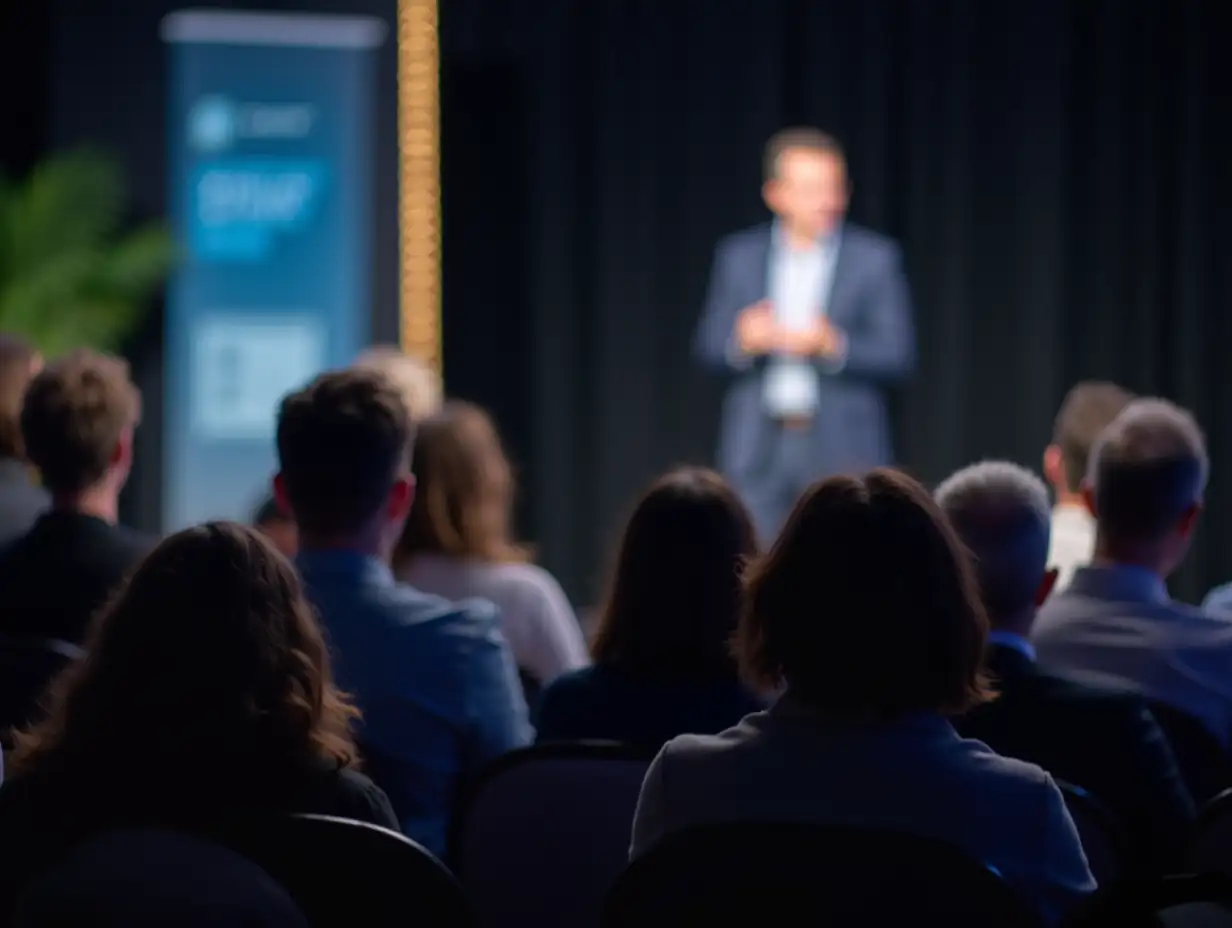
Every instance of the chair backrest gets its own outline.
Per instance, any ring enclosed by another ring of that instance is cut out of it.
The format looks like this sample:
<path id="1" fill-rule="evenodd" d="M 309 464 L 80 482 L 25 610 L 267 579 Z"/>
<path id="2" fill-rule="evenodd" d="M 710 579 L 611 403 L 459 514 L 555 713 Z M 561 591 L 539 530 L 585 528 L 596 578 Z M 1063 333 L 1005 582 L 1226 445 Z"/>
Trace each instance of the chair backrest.
<path id="1" fill-rule="evenodd" d="M 381 928 L 413 924 L 438 928 L 474 928 L 473 914 L 456 879 L 433 854 L 402 835 L 374 825 L 321 815 L 294 815 L 251 822 L 235 828 L 221 829 L 220 839 L 256 863 L 286 888 L 314 928 Z"/>
<path id="2" fill-rule="evenodd" d="M 1150 701 L 1150 709 L 1168 739 L 1181 774 L 1195 801 L 1200 805 L 1232 786 L 1232 760 L 1217 737 L 1198 719 L 1179 709 L 1165 703 Z"/>
<path id="3" fill-rule="evenodd" d="M 449 858 L 478 914 L 481 926 L 533 925 L 537 928 L 586 928 L 598 925 L 605 895 L 627 863 L 633 815 L 652 752 L 609 743 L 562 743 L 539 745 L 506 755 L 489 768 L 461 801 L 451 837 Z"/>
<path id="4" fill-rule="evenodd" d="M 0 636 L 0 744 L 7 748 L 11 746 L 10 733 L 14 727 L 19 727 L 33 720 L 37 713 L 39 700 L 50 681 L 67 665 L 84 656 L 84 651 L 76 645 L 59 640 Z"/>
<path id="5" fill-rule="evenodd" d="M 1191 856 L 1192 869 L 1196 872 L 1218 873 L 1232 877 L 1232 788 L 1224 791 L 1206 803 L 1200 811 L 1195 828 Z"/>
<path id="6" fill-rule="evenodd" d="M 609 896 L 604 911 L 603 928 L 643 928 L 651 924 L 677 925 L 734 924 L 751 919 L 754 924 L 875 925 L 937 924 L 953 928 L 1038 926 L 1042 919 L 993 869 L 946 842 L 876 829 L 797 823 L 735 823 L 698 827 L 671 834 L 627 867 Z"/>
<path id="7" fill-rule="evenodd" d="M 1090 868 L 1099 885 L 1109 885 L 1125 873 L 1128 860 L 1128 846 L 1124 832 L 1119 822 L 1096 797 L 1081 788 L 1068 783 L 1057 781 L 1067 808 L 1078 832 Z"/>

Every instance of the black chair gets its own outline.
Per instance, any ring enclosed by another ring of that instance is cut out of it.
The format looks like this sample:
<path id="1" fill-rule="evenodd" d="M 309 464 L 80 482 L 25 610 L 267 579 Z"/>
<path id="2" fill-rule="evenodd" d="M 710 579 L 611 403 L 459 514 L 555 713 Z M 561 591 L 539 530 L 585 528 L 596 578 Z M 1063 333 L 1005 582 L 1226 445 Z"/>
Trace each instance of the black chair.
<path id="1" fill-rule="evenodd" d="M 1095 894 L 1077 905 L 1061 922 L 1061 928 L 1232 928 L 1232 879 L 1220 874 L 1182 874 L 1154 879 L 1137 879 L 1100 887 Z"/>
<path id="2" fill-rule="evenodd" d="M 374 825 L 319 815 L 293 815 L 232 827 L 221 827 L 215 837 L 260 866 L 285 888 L 314 928 L 389 928 L 413 925 L 425 928 L 475 928 L 474 916 L 455 877 L 433 855 L 416 843 L 399 834 Z"/>
<path id="3" fill-rule="evenodd" d="M 1232 789 L 1227 789 L 1205 804 L 1200 810 L 1194 831 L 1194 839 L 1191 851 L 1191 863 L 1194 870 L 1200 873 L 1220 873 L 1232 878 Z"/>
<path id="4" fill-rule="evenodd" d="M 1156 701 L 1149 701 L 1150 709 L 1171 745 L 1180 772 L 1195 802 L 1200 806 L 1232 785 L 1232 761 L 1220 741 L 1200 720 L 1173 706 Z"/>
<path id="5" fill-rule="evenodd" d="M 34 720 L 38 712 L 39 701 L 50 681 L 65 667 L 84 656 L 84 651 L 76 645 L 59 640 L 0 636 L 0 745 L 7 749 L 12 747 L 11 731 Z"/>
<path id="6" fill-rule="evenodd" d="M 698 925 L 743 922 L 762 925 L 944 925 L 948 928 L 1023 928 L 1040 925 L 1043 919 L 990 867 L 953 846 L 937 840 L 876 829 L 796 823 L 737 823 L 698 827 L 671 834 L 628 867 L 608 897 L 603 916 L 602 928 L 644 928 L 648 925 Z"/>
<path id="7" fill-rule="evenodd" d="M 459 877 L 483 927 L 534 925 L 539 928 L 591 928 L 599 923 L 605 896 L 627 864 L 633 813 L 653 752 L 611 743 L 548 743 L 513 752 L 495 762 L 464 795 L 454 820 L 448 858 Z"/>
<path id="8" fill-rule="evenodd" d="M 1125 874 L 1129 863 L 1129 846 L 1124 832 L 1117 820 L 1096 797 L 1081 788 L 1068 783 L 1057 781 L 1067 808 L 1079 834 L 1089 866 L 1099 885 L 1109 885 Z"/>

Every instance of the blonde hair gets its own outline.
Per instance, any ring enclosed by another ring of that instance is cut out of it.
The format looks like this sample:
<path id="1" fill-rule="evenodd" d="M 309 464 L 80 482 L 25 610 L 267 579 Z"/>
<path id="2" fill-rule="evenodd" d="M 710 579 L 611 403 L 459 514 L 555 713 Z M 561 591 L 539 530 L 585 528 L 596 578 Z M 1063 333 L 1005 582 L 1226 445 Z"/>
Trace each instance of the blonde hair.
<path id="1" fill-rule="evenodd" d="M 383 375 L 395 385 L 400 394 L 412 421 L 417 423 L 437 413 L 443 404 L 443 389 L 439 375 L 425 363 L 419 359 L 403 353 L 399 348 L 387 345 L 371 347 L 361 353 L 353 365 L 358 369 L 374 371 Z"/>

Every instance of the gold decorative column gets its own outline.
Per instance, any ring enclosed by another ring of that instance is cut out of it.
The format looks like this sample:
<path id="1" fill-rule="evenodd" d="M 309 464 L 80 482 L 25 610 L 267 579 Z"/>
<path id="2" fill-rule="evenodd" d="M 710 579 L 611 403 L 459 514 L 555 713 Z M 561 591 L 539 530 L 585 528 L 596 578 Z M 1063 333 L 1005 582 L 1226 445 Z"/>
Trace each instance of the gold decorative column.
<path id="1" fill-rule="evenodd" d="M 400 342 L 403 351 L 430 364 L 439 374 L 441 367 L 441 233 L 439 162 L 439 69 L 437 0 L 398 0 L 398 85 L 400 286 L 399 291 Z"/>

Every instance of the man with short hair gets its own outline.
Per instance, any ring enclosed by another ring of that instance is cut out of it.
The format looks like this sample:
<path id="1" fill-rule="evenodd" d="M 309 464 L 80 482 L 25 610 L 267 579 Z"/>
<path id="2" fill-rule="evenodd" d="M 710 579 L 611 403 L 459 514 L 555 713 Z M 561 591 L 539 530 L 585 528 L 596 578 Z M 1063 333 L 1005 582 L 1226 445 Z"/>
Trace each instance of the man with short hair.
<path id="1" fill-rule="evenodd" d="M 915 364 L 915 342 L 911 304 L 899 247 L 886 237 L 845 220 L 850 190 L 845 154 L 835 138 L 814 128 L 785 128 L 770 139 L 765 149 L 763 197 L 775 220 L 724 237 L 716 249 L 704 309 L 695 334 L 694 352 L 700 363 L 728 377 L 717 465 L 747 503 L 763 544 L 770 544 L 799 494 L 818 478 L 890 464 L 893 456 L 885 387 L 908 377 Z"/>
<path id="2" fill-rule="evenodd" d="M 1114 383 L 1103 381 L 1082 381 L 1069 390 L 1056 416 L 1052 440 L 1043 455 L 1044 475 L 1053 487 L 1055 500 L 1052 513 L 1051 536 L 1048 564 L 1058 572 L 1055 593 L 1067 587 L 1076 569 L 1089 563 L 1093 552 L 1095 536 L 1095 522 L 1082 496 L 1081 485 L 1086 475 L 1091 450 L 1101 432 L 1113 421 L 1133 398 L 1130 393 Z"/>
<path id="3" fill-rule="evenodd" d="M 959 470 L 938 487 L 935 497 L 971 553 L 991 628 L 986 661 L 1000 692 L 999 699 L 977 707 L 955 723 L 961 734 L 989 745 L 995 752 L 1039 764 L 1057 778 L 1085 789 L 1108 807 L 1132 837 L 1135 862 L 1142 872 L 1160 875 L 1179 864 L 1194 817 L 1194 806 L 1164 734 L 1142 699 L 1065 680 L 1040 670 L 1029 639 L 1038 604 L 1048 595 L 1058 571 L 1046 568 L 1050 529 L 1048 491 L 1036 475 L 1013 463 L 990 461 Z"/>
<path id="4" fill-rule="evenodd" d="M 1201 723 L 1226 747 L 1232 737 L 1232 622 L 1170 599 L 1164 580 L 1183 562 L 1201 511 L 1209 467 L 1204 437 L 1190 413 L 1163 399 L 1145 399 L 1132 402 L 1101 435 L 1091 456 L 1084 495 L 1097 523 L 1093 564 L 1078 570 L 1068 591 L 1052 597 L 1041 609 L 1032 637 L 1042 665 L 1088 683 L 1128 689 Z"/>
<path id="5" fill-rule="evenodd" d="M 388 794 L 407 835 L 437 854 L 444 853 L 447 822 L 460 781 L 503 753 L 529 743 L 532 736 L 515 664 L 498 628 L 496 609 L 484 600 L 451 603 L 395 581 L 388 562 L 413 500 L 414 480 L 409 470 L 414 428 L 397 386 L 375 371 L 351 370 L 327 373 L 283 400 L 278 416 L 277 445 L 281 470 L 275 480 L 275 494 L 297 521 L 300 547 L 297 563 L 327 631 L 341 687 L 355 694 L 364 718 L 358 735 L 368 769 Z"/>
<path id="6" fill-rule="evenodd" d="M 153 541 L 118 524 L 119 495 L 128 478 L 132 462 L 133 434 L 141 416 L 140 396 L 122 359 L 81 349 L 50 363 L 33 378 L 25 392 L 20 422 L 25 451 L 51 498 L 51 508 L 0 555 L 0 633 L 11 636 L 60 640 L 76 644 L 84 641 L 91 616 L 111 595 L 129 571 L 151 546 Z"/>
<path id="7" fill-rule="evenodd" d="M 26 532 L 41 513 L 46 510 L 50 501 L 45 491 L 32 481 L 32 469 L 26 457 L 21 436 L 20 415 L 26 389 L 31 379 L 42 368 L 42 358 L 32 345 L 18 336 L 0 332 L 0 548 Z"/>

